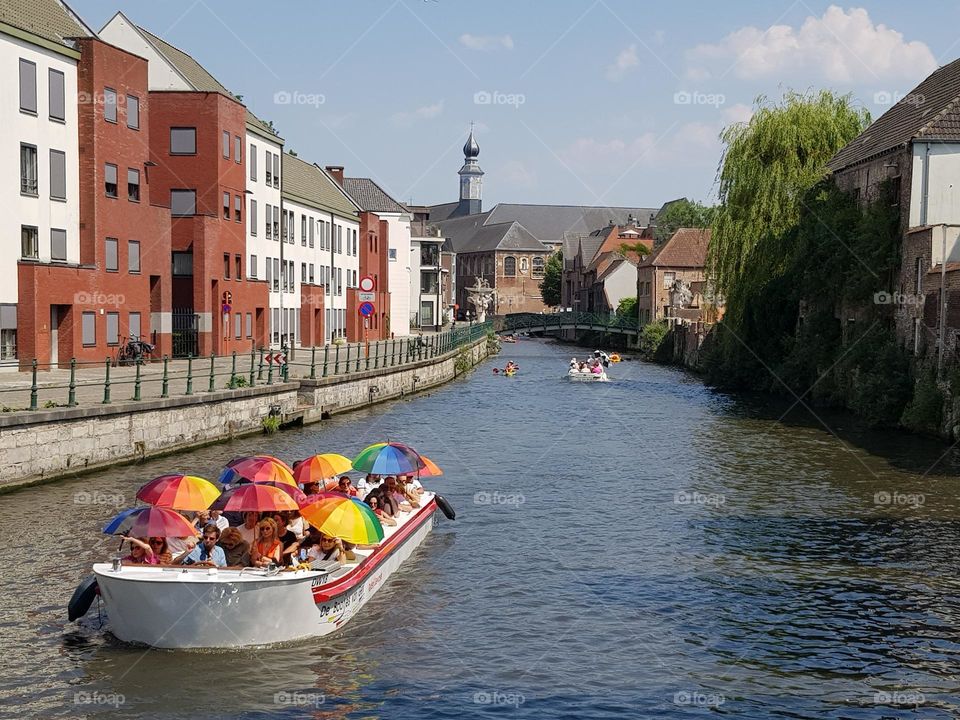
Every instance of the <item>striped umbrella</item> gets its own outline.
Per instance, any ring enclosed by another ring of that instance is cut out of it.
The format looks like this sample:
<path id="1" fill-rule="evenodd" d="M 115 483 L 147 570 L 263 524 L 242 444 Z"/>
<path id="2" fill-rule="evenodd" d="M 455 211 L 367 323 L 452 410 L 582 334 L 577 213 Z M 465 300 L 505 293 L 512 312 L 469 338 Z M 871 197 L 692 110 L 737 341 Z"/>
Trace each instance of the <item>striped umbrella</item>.
<path id="1" fill-rule="evenodd" d="M 420 458 L 424 463 L 424 467 L 419 470 L 420 477 L 434 477 L 443 475 L 443 472 L 439 466 L 434 462 L 425 456 L 421 455 Z"/>
<path id="2" fill-rule="evenodd" d="M 308 497 L 300 488 L 284 483 L 270 481 L 272 482 L 259 482 L 254 484 L 261 486 L 273 487 L 289 495 L 298 505 L 302 505 L 308 502 Z"/>
<path id="3" fill-rule="evenodd" d="M 228 489 L 212 504 L 210 509 L 227 512 L 266 511 L 276 511 L 295 510 L 299 509 L 299 505 L 288 493 L 273 486 L 262 483 L 248 483 Z"/>
<path id="4" fill-rule="evenodd" d="M 312 456 L 300 462 L 295 469 L 293 473 L 295 480 L 301 484 L 312 482 L 323 483 L 324 479 L 332 478 L 340 474 L 352 470 L 352 464 L 349 458 L 335 453 L 326 453 Z"/>
<path id="5" fill-rule="evenodd" d="M 327 535 L 340 538 L 348 542 L 358 544 L 377 544 L 384 538 L 383 527 L 374 512 L 366 503 L 340 493 L 323 493 L 320 497 L 301 508 L 301 515 L 315 528 Z"/>
<path id="6" fill-rule="evenodd" d="M 116 534 L 120 533 L 137 537 L 182 537 L 195 536 L 197 532 L 195 527 L 176 511 L 159 507 L 148 506 L 124 510 L 113 518 L 103 529 L 104 534 Z"/>
<path id="7" fill-rule="evenodd" d="M 178 474 L 171 474 L 158 477 L 142 486 L 136 494 L 136 498 L 157 507 L 189 511 L 198 511 L 207 509 L 210 505 L 220 494 L 220 490 L 212 483 L 200 477 Z"/>
<path id="8" fill-rule="evenodd" d="M 292 472 L 288 465 L 282 461 L 270 456 L 251 456 L 247 457 L 236 458 L 229 463 L 221 474 L 219 480 L 224 485 L 246 481 L 251 482 L 281 482 L 291 485 L 296 485 Z"/>
<path id="9" fill-rule="evenodd" d="M 398 443 L 387 442 L 374 444 L 367 447 L 353 460 L 353 469 L 370 474 L 381 475 L 414 474 L 425 466 L 418 453 L 408 446 Z"/>

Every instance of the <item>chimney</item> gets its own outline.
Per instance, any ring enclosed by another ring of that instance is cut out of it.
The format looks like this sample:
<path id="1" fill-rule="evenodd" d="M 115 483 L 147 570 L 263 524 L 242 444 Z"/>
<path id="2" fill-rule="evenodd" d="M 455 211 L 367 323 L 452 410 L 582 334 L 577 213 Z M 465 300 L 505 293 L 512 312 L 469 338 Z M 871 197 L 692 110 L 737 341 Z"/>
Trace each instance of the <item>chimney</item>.
<path id="1" fill-rule="evenodd" d="M 326 166 L 325 169 L 334 179 L 340 186 L 343 186 L 344 168 L 343 166 Z"/>

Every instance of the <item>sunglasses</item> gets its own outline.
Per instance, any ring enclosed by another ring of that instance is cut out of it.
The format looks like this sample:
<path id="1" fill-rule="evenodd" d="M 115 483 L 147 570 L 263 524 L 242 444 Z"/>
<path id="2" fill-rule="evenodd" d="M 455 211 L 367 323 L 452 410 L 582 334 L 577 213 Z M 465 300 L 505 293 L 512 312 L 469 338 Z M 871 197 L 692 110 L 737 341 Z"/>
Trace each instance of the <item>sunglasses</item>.
<path id="1" fill-rule="evenodd" d="M 160 544 L 162 545 L 164 541 L 161 539 L 152 539 L 148 542 L 152 545 L 155 544 Z"/>

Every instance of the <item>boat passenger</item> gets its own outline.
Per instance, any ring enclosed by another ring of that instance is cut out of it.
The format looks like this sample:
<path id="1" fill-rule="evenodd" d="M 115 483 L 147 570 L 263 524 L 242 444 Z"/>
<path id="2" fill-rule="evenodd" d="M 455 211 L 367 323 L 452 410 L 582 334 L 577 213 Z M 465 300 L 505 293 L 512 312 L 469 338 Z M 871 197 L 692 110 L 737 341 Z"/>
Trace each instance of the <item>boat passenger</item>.
<path id="1" fill-rule="evenodd" d="M 368 503 L 373 498 L 377 498 L 380 506 L 385 514 L 391 518 L 395 517 L 399 511 L 399 505 L 390 495 L 387 491 L 386 486 L 382 485 L 369 493 L 365 499 Z"/>
<path id="2" fill-rule="evenodd" d="M 340 476 L 338 483 L 338 491 L 353 497 L 357 496 L 357 490 L 352 487 L 351 480 L 348 476 Z"/>
<path id="3" fill-rule="evenodd" d="M 230 524 L 228 519 L 224 516 L 220 510 L 209 510 L 210 517 L 210 521 L 218 527 L 221 531 L 221 533 L 228 528 Z"/>
<path id="4" fill-rule="evenodd" d="M 367 498 L 367 503 L 383 525 L 396 526 L 396 521 L 391 516 L 387 515 L 380 503 L 380 496 L 374 495 Z"/>
<path id="5" fill-rule="evenodd" d="M 308 525 L 306 521 L 301 515 L 299 510 L 291 510 L 293 511 L 288 511 L 287 530 L 291 532 L 296 536 L 297 540 L 301 540 L 305 537 Z"/>
<path id="6" fill-rule="evenodd" d="M 166 539 L 162 537 L 151 537 L 149 540 L 150 547 L 160 564 L 172 564 L 173 557 L 168 547 Z"/>
<path id="7" fill-rule="evenodd" d="M 405 498 L 412 508 L 420 507 L 419 495 L 408 486 L 406 476 L 397 476 L 397 486 L 400 491 L 403 492 Z"/>
<path id="8" fill-rule="evenodd" d="M 405 487 L 408 491 L 414 494 L 419 498 L 423 491 L 423 487 L 421 482 L 415 476 L 407 474 L 403 476 Z"/>
<path id="9" fill-rule="evenodd" d="M 295 564 L 298 547 L 299 539 L 288 527 L 290 511 L 283 511 L 272 514 L 272 517 L 277 527 L 278 537 L 282 547 L 281 556 L 282 564 L 287 565 Z"/>
<path id="10" fill-rule="evenodd" d="M 596 364 L 592 367 L 591 371 L 593 374 L 598 375 L 602 374 L 603 370 L 602 366 L 600 364 Z"/>
<path id="11" fill-rule="evenodd" d="M 159 561 L 146 538 L 136 538 L 129 536 L 122 537 L 130 543 L 130 554 L 121 559 L 121 563 L 125 565 L 137 565 L 141 564 L 150 565 L 157 565 Z"/>
<path id="12" fill-rule="evenodd" d="M 224 550 L 217 544 L 220 539 L 220 529 L 214 524 L 210 523 L 203 527 L 202 536 L 202 543 L 189 552 L 181 555 L 175 559 L 175 563 L 180 564 L 213 567 L 225 567 L 227 562 Z"/>
<path id="13" fill-rule="evenodd" d="M 311 532 L 310 539 L 310 545 L 307 549 L 307 560 L 336 560 L 341 566 L 347 562 L 347 555 L 341 540 L 318 532 Z"/>
<path id="14" fill-rule="evenodd" d="M 238 531 L 240 532 L 242 539 L 252 546 L 256 538 L 257 526 L 260 518 L 259 513 L 253 511 L 244 512 L 244 523 L 238 527 Z"/>
<path id="15" fill-rule="evenodd" d="M 249 551 L 250 547 L 249 543 L 245 541 L 239 531 L 236 527 L 229 527 L 222 531 L 218 545 L 223 549 L 228 566 L 247 567 L 251 564 Z"/>
<path id="16" fill-rule="evenodd" d="M 412 510 L 412 506 L 402 488 L 398 486 L 396 477 L 389 475 L 386 479 L 386 486 L 387 496 L 391 498 L 398 507 L 400 511 L 408 511 Z"/>
<path id="17" fill-rule="evenodd" d="M 264 567 L 272 563 L 279 565 L 281 561 L 282 544 L 278 537 L 276 521 L 272 518 L 265 518 L 257 524 L 257 539 L 252 543 L 250 553 L 253 566 Z"/>

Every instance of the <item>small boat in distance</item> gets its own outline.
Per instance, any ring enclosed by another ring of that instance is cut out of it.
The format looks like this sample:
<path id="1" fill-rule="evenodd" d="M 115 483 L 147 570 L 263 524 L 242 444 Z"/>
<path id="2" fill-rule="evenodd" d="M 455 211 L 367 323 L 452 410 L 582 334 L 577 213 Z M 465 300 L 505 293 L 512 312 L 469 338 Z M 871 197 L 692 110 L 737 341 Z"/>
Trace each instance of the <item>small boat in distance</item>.
<path id="1" fill-rule="evenodd" d="M 572 382 L 609 382 L 609 378 L 606 374 L 602 361 L 598 358 L 591 358 L 582 362 L 573 357 L 570 363 L 566 379 Z"/>

